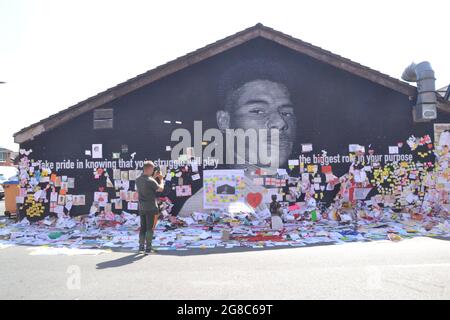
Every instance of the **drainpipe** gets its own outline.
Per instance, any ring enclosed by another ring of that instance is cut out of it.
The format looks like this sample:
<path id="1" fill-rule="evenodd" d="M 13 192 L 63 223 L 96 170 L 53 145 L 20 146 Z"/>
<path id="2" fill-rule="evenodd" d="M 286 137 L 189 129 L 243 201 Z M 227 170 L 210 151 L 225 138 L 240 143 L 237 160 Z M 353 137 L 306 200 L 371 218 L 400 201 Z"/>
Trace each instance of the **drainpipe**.
<path id="1" fill-rule="evenodd" d="M 402 75 L 402 79 L 409 82 L 416 82 L 418 93 L 416 105 L 413 108 L 413 116 L 415 122 L 426 122 L 437 118 L 437 100 L 435 88 L 435 81 L 434 72 L 429 62 L 425 61 L 417 64 L 413 63 L 405 69 Z"/>

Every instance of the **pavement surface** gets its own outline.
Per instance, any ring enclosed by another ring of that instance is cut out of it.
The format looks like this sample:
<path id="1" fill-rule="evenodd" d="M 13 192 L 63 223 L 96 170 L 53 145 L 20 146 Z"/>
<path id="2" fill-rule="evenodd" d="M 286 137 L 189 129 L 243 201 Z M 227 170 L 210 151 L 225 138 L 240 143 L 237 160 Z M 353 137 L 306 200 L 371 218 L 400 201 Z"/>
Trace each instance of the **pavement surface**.
<path id="1" fill-rule="evenodd" d="M 200 248 L 184 252 L 164 252 L 147 256 L 137 255 L 131 252 L 109 252 L 92 250 L 68 252 L 62 255 L 52 255 L 62 250 L 54 248 L 17 246 L 0 248 L 0 299 L 7 299 L 450 299 L 450 241 L 421 237 L 394 242 L 388 241 L 360 242 L 321 246 L 249 251 L 209 251 L 205 255 Z"/>

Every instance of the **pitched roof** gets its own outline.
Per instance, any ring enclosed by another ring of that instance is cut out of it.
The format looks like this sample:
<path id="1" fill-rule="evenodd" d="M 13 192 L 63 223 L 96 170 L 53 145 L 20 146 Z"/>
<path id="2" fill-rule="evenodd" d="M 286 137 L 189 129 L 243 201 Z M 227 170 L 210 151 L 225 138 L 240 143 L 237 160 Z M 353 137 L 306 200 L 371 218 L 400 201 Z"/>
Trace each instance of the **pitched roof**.
<path id="1" fill-rule="evenodd" d="M 36 136 L 52 129 L 82 114 L 149 84 L 161 78 L 176 72 L 191 65 L 206 59 L 258 37 L 267 39 L 328 64 L 379 84 L 409 96 L 415 96 L 417 92 L 415 87 L 399 80 L 338 55 L 258 23 L 258 24 L 201 48 L 155 68 L 117 85 L 46 118 L 21 130 L 14 134 L 15 143 L 22 143 L 32 139 Z"/>

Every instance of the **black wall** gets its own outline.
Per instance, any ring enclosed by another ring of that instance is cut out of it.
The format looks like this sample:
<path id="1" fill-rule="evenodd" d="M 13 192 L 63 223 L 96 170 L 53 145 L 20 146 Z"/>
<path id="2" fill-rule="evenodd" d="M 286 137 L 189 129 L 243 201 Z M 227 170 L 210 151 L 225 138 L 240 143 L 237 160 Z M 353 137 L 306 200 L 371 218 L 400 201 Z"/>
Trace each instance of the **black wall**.
<path id="1" fill-rule="evenodd" d="M 112 152 L 120 152 L 122 144 L 128 145 L 129 155 L 121 154 L 122 158 L 130 158 L 129 154 L 136 152 L 135 159 L 170 159 L 170 152 L 164 150 L 167 145 L 175 145 L 169 141 L 172 130 L 177 127 L 192 129 L 194 120 L 202 120 L 204 130 L 216 126 L 216 111 L 223 106 L 224 83 L 229 82 L 230 72 L 249 61 L 257 59 L 274 62 L 268 69 L 279 65 L 281 69 L 277 76 L 283 79 L 290 91 L 297 118 L 297 139 L 291 159 L 299 156 L 302 143 L 312 143 L 316 154 L 323 149 L 330 154 L 348 154 L 348 144 L 372 145 L 372 149 L 381 154 L 387 153 L 388 146 L 404 141 L 412 134 L 418 137 L 428 133 L 433 139 L 433 123 L 418 124 L 413 122 L 411 110 L 414 103 L 403 94 L 325 64 L 264 39 L 256 39 L 196 64 L 109 103 L 103 107 L 114 108 L 114 129 L 102 130 L 93 130 L 93 112 L 89 112 L 22 145 L 21 148 L 33 148 L 32 159 L 53 161 L 85 159 L 84 150 L 90 150 L 93 143 L 103 143 L 103 158 L 111 159 Z M 73 207 L 72 214 L 85 213 L 92 202 L 93 194 L 104 181 L 95 181 L 91 169 L 67 171 L 58 172 L 76 178 L 74 194 L 86 194 L 86 207 Z M 335 174 L 342 174 L 348 170 L 348 164 L 332 167 Z M 438 122 L 450 122 L 450 116 L 439 113 Z M 164 125 L 163 120 L 182 121 L 182 125 Z M 201 187 L 201 181 L 197 181 L 193 189 Z M 408 150 L 405 142 L 402 152 Z"/>

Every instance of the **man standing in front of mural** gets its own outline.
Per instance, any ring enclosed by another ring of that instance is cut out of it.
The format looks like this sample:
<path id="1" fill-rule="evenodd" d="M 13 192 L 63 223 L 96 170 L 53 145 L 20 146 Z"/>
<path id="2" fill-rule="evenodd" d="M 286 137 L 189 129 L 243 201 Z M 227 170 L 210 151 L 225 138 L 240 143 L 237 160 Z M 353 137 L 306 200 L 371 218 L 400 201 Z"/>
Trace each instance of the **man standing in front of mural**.
<path id="1" fill-rule="evenodd" d="M 144 161 L 143 173 L 140 177 L 136 179 L 136 185 L 138 193 L 139 201 L 140 228 L 139 239 L 139 252 L 147 254 L 155 252 L 152 248 L 153 231 L 156 224 L 159 212 L 157 201 L 157 192 L 162 192 L 164 188 L 164 180 L 162 176 L 159 172 L 153 175 L 155 166 L 152 161 Z"/>

